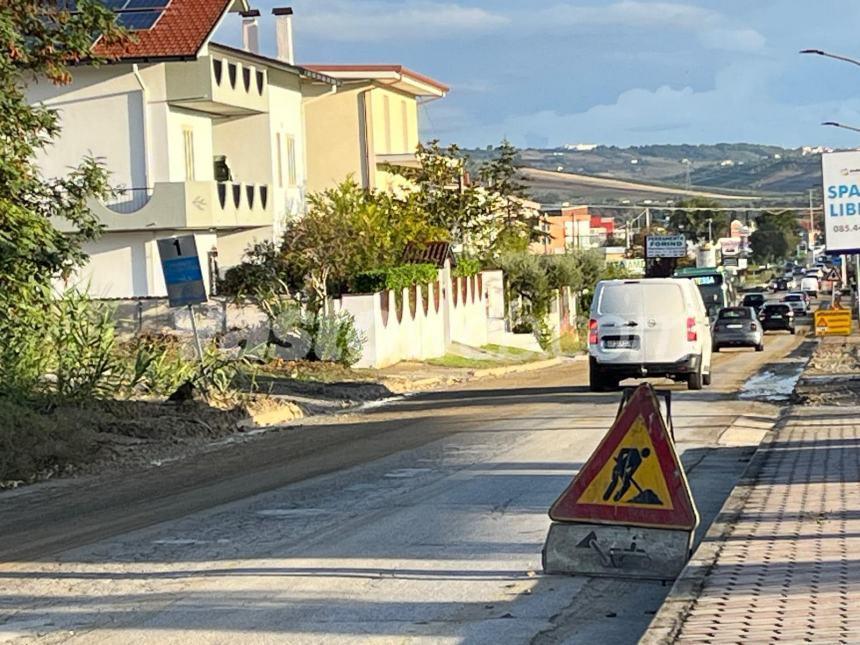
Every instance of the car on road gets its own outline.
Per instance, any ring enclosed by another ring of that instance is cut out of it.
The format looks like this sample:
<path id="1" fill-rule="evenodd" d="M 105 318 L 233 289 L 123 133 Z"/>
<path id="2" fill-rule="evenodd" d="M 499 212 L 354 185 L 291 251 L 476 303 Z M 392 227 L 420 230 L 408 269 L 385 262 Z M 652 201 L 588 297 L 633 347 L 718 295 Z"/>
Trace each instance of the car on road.
<path id="1" fill-rule="evenodd" d="M 795 318 L 794 313 L 790 305 L 782 303 L 766 303 L 758 315 L 761 324 L 764 331 L 769 331 L 784 330 L 793 335 L 795 334 Z"/>
<path id="2" fill-rule="evenodd" d="M 765 303 L 765 295 L 762 293 L 755 292 L 746 294 L 743 298 L 741 305 L 745 307 L 751 307 L 758 311 Z"/>
<path id="3" fill-rule="evenodd" d="M 809 312 L 809 306 L 808 299 L 804 293 L 795 292 L 789 293 L 783 297 L 783 303 L 788 304 L 792 309 L 795 315 L 807 315 Z"/>
<path id="4" fill-rule="evenodd" d="M 817 297 L 819 290 L 819 280 L 817 276 L 814 272 L 807 272 L 801 280 L 800 289 L 802 292 L 813 298 Z"/>
<path id="5" fill-rule="evenodd" d="M 727 307 L 720 310 L 713 329 L 713 351 L 719 352 L 721 348 L 730 346 L 737 347 L 753 347 L 757 351 L 763 351 L 763 330 L 754 308 L 747 306 Z"/>
<path id="6" fill-rule="evenodd" d="M 588 324 L 589 378 L 591 391 L 605 391 L 617 388 L 620 381 L 627 378 L 665 377 L 678 381 L 686 381 L 689 389 L 698 390 L 711 382 L 712 342 L 708 316 L 700 291 L 691 279 L 679 278 L 600 281 L 596 287 Z"/>
<path id="7" fill-rule="evenodd" d="M 789 281 L 782 277 L 779 277 L 772 280 L 769 286 L 772 292 L 786 291 L 788 288 Z"/>

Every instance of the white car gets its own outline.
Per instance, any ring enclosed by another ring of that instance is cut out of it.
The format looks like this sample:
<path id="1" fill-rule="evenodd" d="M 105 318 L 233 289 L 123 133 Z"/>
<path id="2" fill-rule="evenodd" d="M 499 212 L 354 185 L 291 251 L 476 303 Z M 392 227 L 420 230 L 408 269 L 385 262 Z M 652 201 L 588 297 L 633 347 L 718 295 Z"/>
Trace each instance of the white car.
<path id="1" fill-rule="evenodd" d="M 783 299 L 782 301 L 790 306 L 795 315 L 806 315 L 809 310 L 807 299 L 804 293 L 788 293 Z"/>
<path id="2" fill-rule="evenodd" d="M 712 339 L 708 316 L 699 290 L 691 279 L 653 279 L 600 281 L 596 287 L 589 322 L 589 365 L 590 387 L 593 392 L 616 389 L 620 381 L 627 378 L 666 377 L 678 381 L 686 381 L 690 390 L 699 390 L 711 382 Z"/>

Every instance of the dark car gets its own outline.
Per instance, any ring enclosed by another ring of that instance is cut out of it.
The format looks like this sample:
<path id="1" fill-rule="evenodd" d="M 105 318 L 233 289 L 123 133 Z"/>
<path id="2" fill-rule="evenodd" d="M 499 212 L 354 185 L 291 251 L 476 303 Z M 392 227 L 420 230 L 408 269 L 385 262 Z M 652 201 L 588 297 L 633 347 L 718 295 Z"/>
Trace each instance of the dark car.
<path id="1" fill-rule="evenodd" d="M 784 278 L 779 277 L 774 279 L 770 284 L 771 290 L 775 292 L 782 291 L 786 291 L 788 288 L 788 281 Z"/>
<path id="2" fill-rule="evenodd" d="M 722 347 L 732 346 L 739 347 L 753 347 L 758 351 L 763 351 L 763 331 L 754 309 L 748 306 L 722 308 L 719 312 L 713 328 L 712 338 L 714 352 L 719 352 Z"/>
<path id="3" fill-rule="evenodd" d="M 745 307 L 751 307 L 758 311 L 765 303 L 765 294 L 756 292 L 746 294 L 743 298 L 741 305 Z"/>
<path id="4" fill-rule="evenodd" d="M 789 332 L 795 335 L 795 326 L 794 313 L 792 308 L 789 304 L 772 303 L 765 305 L 759 313 L 759 318 L 763 328 L 765 331 L 784 330 Z"/>

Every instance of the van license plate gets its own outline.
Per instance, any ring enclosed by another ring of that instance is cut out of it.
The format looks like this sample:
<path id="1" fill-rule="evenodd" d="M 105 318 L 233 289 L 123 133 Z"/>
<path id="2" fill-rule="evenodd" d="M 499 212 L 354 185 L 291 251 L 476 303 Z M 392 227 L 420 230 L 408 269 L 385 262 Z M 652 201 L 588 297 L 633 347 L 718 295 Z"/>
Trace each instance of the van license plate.
<path id="1" fill-rule="evenodd" d="M 634 349 L 636 345 L 635 344 L 635 340 L 631 338 L 632 339 L 608 339 L 604 340 L 604 347 L 607 349 Z"/>
<path id="2" fill-rule="evenodd" d="M 728 327 L 726 328 L 733 329 L 738 329 L 742 328 L 742 324 L 730 324 L 726 326 Z"/>
<path id="3" fill-rule="evenodd" d="M 774 315 L 773 314 L 772 319 L 777 320 L 777 319 L 781 319 L 784 317 L 781 315 Z"/>

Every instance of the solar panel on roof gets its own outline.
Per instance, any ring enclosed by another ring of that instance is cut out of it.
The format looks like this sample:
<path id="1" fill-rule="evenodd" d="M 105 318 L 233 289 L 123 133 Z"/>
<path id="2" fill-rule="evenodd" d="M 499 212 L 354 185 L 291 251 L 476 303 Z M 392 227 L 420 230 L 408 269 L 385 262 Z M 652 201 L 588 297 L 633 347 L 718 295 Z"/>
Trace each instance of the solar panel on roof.
<path id="1" fill-rule="evenodd" d="M 155 10 L 151 11 L 120 11 L 117 15 L 117 24 L 130 30 L 144 30 L 149 29 L 155 24 L 162 14 L 162 10 Z"/>
<path id="2" fill-rule="evenodd" d="M 135 9 L 159 9 L 163 10 L 168 4 L 170 0 L 126 0 L 125 6 L 122 8 L 126 10 Z"/>
<path id="3" fill-rule="evenodd" d="M 169 4 L 171 0 L 100 0 L 103 5 L 117 14 L 117 24 L 129 30 L 145 30 L 153 27 Z M 60 11 L 77 12 L 77 0 L 53 0 Z"/>

